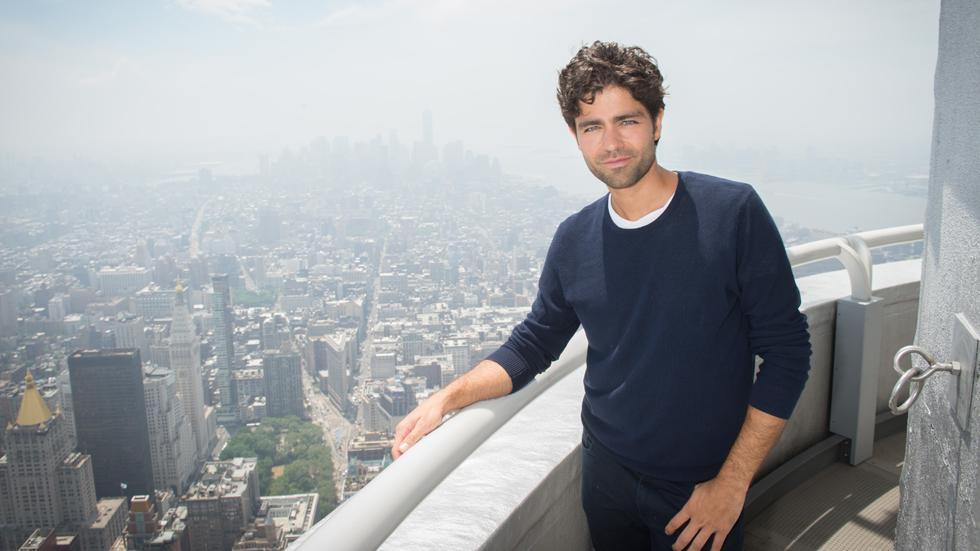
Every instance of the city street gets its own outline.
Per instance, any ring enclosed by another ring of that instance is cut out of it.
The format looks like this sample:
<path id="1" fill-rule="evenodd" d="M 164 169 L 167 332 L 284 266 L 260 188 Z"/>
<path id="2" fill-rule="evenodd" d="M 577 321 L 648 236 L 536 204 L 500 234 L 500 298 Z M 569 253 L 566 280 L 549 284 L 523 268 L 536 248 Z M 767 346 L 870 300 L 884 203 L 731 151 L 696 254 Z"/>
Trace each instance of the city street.
<path id="1" fill-rule="evenodd" d="M 352 434 L 353 425 L 343 416 L 331 402 L 329 398 L 318 389 L 312 377 L 304 371 L 303 376 L 304 395 L 309 406 L 308 411 L 312 421 L 322 427 L 325 443 L 331 447 L 334 467 L 334 480 L 340 497 L 347 471 L 347 450 Z"/>

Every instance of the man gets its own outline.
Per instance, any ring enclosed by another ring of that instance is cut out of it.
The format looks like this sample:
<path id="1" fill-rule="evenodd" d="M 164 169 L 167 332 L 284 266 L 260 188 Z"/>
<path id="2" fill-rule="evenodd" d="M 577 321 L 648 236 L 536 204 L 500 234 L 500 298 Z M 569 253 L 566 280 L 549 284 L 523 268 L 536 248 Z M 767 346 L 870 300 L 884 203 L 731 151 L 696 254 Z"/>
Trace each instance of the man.
<path id="1" fill-rule="evenodd" d="M 557 229 L 542 270 L 538 295 L 526 320 L 516 327 L 507 343 L 471 371 L 428 399 L 397 426 L 393 454 L 396 458 L 440 423 L 446 412 L 520 389 L 556 359 L 580 324 L 589 340 L 585 377 L 582 499 L 595 549 L 741 549 L 742 541 L 741 511 L 752 478 L 778 438 L 802 390 L 809 367 L 810 344 L 805 318 L 799 311 L 800 298 L 778 231 L 757 194 L 748 185 L 690 172 L 672 172 L 657 164 L 656 153 L 664 115 L 662 75 L 652 58 L 641 49 L 597 42 L 582 48 L 560 74 L 558 96 L 562 113 L 590 171 L 608 187 L 609 194 L 565 220 Z M 764 358 L 756 377 L 754 355 Z"/>

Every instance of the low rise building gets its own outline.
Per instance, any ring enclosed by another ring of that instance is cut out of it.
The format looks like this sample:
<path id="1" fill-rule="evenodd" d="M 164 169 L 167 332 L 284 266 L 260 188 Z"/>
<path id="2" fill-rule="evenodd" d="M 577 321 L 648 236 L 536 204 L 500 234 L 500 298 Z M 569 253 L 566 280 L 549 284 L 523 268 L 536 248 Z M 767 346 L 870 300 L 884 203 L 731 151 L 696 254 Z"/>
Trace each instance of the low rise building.
<path id="1" fill-rule="evenodd" d="M 191 551 L 225 551 L 231 549 L 253 520 L 259 505 L 259 483 L 256 468 L 257 458 L 235 458 L 227 461 L 206 462 L 202 469 L 200 480 L 194 484 L 182 498 L 181 505 L 187 508 L 187 526 Z"/>
<path id="2" fill-rule="evenodd" d="M 234 546 L 234 551 L 282 551 L 290 544 L 311 528 L 316 521 L 319 499 L 318 493 L 263 497 L 254 522 Z"/>

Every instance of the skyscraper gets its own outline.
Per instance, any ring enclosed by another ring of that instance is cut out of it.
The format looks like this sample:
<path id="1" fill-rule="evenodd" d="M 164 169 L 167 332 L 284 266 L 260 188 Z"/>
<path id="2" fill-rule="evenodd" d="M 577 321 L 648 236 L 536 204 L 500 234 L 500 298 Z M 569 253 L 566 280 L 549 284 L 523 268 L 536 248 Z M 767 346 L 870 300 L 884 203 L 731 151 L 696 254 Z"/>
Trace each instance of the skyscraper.
<path id="1" fill-rule="evenodd" d="M 311 340 L 313 348 L 314 361 L 317 372 L 324 371 L 328 372 L 328 393 L 341 410 L 346 410 L 349 404 L 348 396 L 351 366 L 353 365 L 353 352 L 355 344 L 354 336 L 352 332 L 339 331 L 331 335 L 318 337 Z"/>
<path id="2" fill-rule="evenodd" d="M 16 419 L 26 390 L 25 385 L 20 384 L 9 381 L 0 381 L 0 456 L 6 449 L 4 445 L 5 433 L 4 428 Z M 52 412 L 60 408 L 71 441 L 70 446 L 74 450 L 75 443 L 73 419 L 64 408 L 65 389 L 57 383 L 34 380 L 34 386 Z"/>
<path id="3" fill-rule="evenodd" d="M 7 432 L 7 451 L 5 463 L 10 502 L 3 503 L 8 522 L 17 526 L 53 528 L 62 522 L 65 513 L 61 498 L 59 479 L 62 463 L 71 452 L 70 437 L 60 412 L 52 413 L 37 388 L 30 373 L 25 378 L 26 387 L 16 419 Z M 85 501 L 90 501 L 91 510 L 95 510 L 95 494 L 80 497 Z"/>
<path id="4" fill-rule="evenodd" d="M 469 371 L 471 367 L 471 358 L 469 342 L 465 339 L 455 338 L 457 339 L 448 339 L 443 342 L 443 350 L 452 356 L 455 374 L 457 378 Z"/>
<path id="5" fill-rule="evenodd" d="M 213 305 L 216 364 L 217 371 L 216 376 L 220 397 L 220 401 L 217 418 L 219 423 L 234 424 L 239 421 L 239 411 L 237 395 L 231 380 L 231 372 L 235 356 L 234 351 L 233 336 L 234 322 L 231 306 L 229 280 L 227 274 L 217 274 L 212 276 L 213 295 Z"/>
<path id="6" fill-rule="evenodd" d="M 423 113 L 423 133 L 422 140 L 414 142 L 413 153 L 413 162 L 420 166 L 423 166 L 430 162 L 438 160 L 438 154 L 435 145 L 432 113 L 427 108 Z"/>
<path id="7" fill-rule="evenodd" d="M 17 326 L 17 299 L 18 301 L 17 293 L 12 289 L 4 289 L 0 288 L 0 336 L 16 335 L 18 327 Z"/>
<path id="8" fill-rule="evenodd" d="M 174 370 L 185 418 L 191 426 L 195 444 L 195 462 L 203 461 L 208 455 L 210 438 L 205 420 L 204 392 L 201 369 L 200 339 L 196 333 L 194 324 L 187 306 L 184 289 L 178 284 L 175 306 L 173 310 L 170 337 L 170 367 Z"/>
<path id="9" fill-rule="evenodd" d="M 263 360 L 265 389 L 267 402 L 267 412 L 270 417 L 295 416 L 300 418 L 304 417 L 301 364 L 299 355 L 290 348 L 280 351 L 267 351 L 264 355 Z"/>
<path id="10" fill-rule="evenodd" d="M 99 497 L 126 495 L 153 495 L 154 487 L 142 369 L 139 351 L 135 349 L 108 349 L 104 350 L 82 350 L 74 352 L 68 358 L 78 446 L 79 451 L 92 456 L 96 490 Z"/>
<path id="11" fill-rule="evenodd" d="M 6 428 L 7 453 L 0 460 L 0 549 L 17 549 L 35 529 L 80 534 L 84 550 L 105 550 L 122 532 L 126 510 L 124 499 L 97 501 L 91 456 L 73 451 L 67 423 L 58 409 L 52 412 L 37 388 L 29 372 L 25 378 L 26 387 L 15 421 Z"/>
<path id="12" fill-rule="evenodd" d="M 67 297 L 63 294 L 58 294 L 48 301 L 47 308 L 48 318 L 53 321 L 64 321 L 67 312 L 66 305 Z"/>
<path id="13" fill-rule="evenodd" d="M 191 428 L 185 417 L 184 409 L 177 395 L 176 377 L 171 369 L 150 365 L 144 368 L 144 383 L 154 484 L 158 488 L 172 488 L 177 494 L 188 485 L 196 466 L 196 449 Z"/>

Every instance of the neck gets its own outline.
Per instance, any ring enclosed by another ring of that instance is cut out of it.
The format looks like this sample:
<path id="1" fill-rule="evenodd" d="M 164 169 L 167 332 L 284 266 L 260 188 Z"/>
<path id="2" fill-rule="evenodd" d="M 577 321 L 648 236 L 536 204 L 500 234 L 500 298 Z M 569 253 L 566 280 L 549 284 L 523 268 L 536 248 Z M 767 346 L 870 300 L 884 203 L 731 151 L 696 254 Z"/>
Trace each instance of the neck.
<path id="1" fill-rule="evenodd" d="M 610 189 L 612 206 L 615 212 L 627 220 L 634 221 L 655 210 L 664 206 L 676 189 L 678 180 L 677 174 L 662 167 L 655 163 L 647 174 L 638 182 L 631 187 L 619 189 Z"/>

